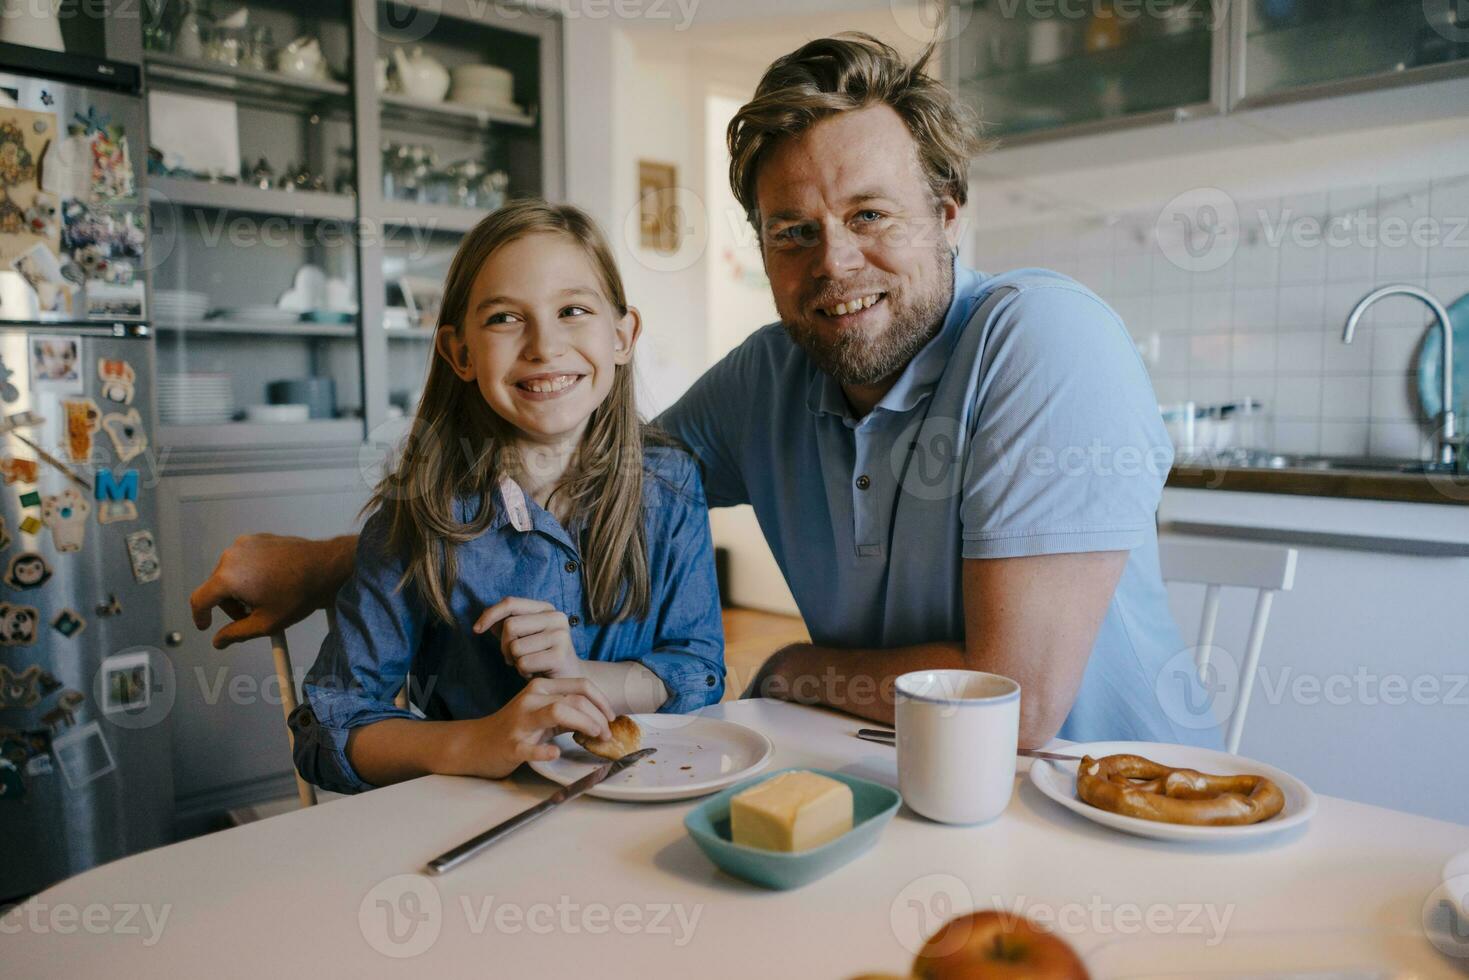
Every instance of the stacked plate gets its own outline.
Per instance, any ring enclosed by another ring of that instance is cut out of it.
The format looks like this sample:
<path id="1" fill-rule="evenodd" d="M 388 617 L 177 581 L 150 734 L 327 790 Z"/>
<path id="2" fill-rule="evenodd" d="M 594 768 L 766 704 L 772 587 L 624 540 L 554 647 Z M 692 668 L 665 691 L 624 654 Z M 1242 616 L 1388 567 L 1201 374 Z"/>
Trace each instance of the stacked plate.
<path id="1" fill-rule="evenodd" d="M 231 421 L 235 412 L 231 375 L 223 373 L 183 373 L 161 375 L 158 380 L 159 419 L 165 424 L 215 424 Z"/>
<path id="2" fill-rule="evenodd" d="M 283 309 L 273 304 L 254 304 L 235 308 L 221 310 L 220 315 L 227 319 L 240 322 L 259 323 L 288 323 L 300 321 L 300 312 Z"/>
<path id="3" fill-rule="evenodd" d="M 182 290 L 158 289 L 153 292 L 152 309 L 155 320 L 172 322 L 195 321 L 203 319 L 209 308 L 209 296 L 205 293 Z"/>

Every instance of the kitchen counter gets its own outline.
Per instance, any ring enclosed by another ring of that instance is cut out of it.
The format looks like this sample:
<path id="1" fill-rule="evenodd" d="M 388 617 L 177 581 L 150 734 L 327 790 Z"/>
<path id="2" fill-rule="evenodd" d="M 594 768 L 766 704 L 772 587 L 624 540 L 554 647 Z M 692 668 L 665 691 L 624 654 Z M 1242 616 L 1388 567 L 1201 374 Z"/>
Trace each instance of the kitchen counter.
<path id="1" fill-rule="evenodd" d="M 1167 485 L 1174 488 L 1220 490 L 1438 504 L 1469 504 L 1469 478 L 1443 473 L 1405 473 L 1392 470 L 1326 469 L 1311 467 L 1259 467 L 1187 463 L 1176 466 L 1169 474 Z"/>

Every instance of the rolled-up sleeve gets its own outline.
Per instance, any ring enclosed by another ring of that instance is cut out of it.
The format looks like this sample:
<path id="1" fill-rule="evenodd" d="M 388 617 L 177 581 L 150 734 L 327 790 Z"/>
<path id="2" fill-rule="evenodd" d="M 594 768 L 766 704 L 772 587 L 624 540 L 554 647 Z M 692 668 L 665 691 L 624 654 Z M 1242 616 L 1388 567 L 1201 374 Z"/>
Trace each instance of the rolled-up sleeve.
<path id="1" fill-rule="evenodd" d="M 662 551 L 667 565 L 663 580 L 666 585 L 654 611 L 656 622 L 652 651 L 638 660 L 661 679 L 670 695 L 658 711 L 683 714 L 720 701 L 724 690 L 724 642 L 718 589 L 706 501 L 697 469 L 690 460 L 679 476 L 679 492 L 668 495 L 669 514 L 664 525 L 668 539 Z"/>
<path id="2" fill-rule="evenodd" d="M 390 718 L 413 718 L 412 712 L 395 706 L 394 697 L 403 686 L 424 629 L 427 612 L 411 588 L 399 588 L 405 564 L 388 549 L 386 517 L 380 511 L 368 520 L 359 538 L 353 575 L 339 592 L 334 607 L 336 620 L 303 684 L 303 702 L 290 718 L 295 766 L 307 781 L 334 792 L 352 793 L 374 788 L 357 774 L 346 755 L 347 740 L 352 729 Z"/>
<path id="3" fill-rule="evenodd" d="M 1026 289 L 998 313 L 984 348 L 978 418 L 962 492 L 963 557 L 990 558 L 1133 549 L 1148 537 L 1173 455 L 1144 366 L 1119 318 L 1093 295 L 1067 285 Z"/>

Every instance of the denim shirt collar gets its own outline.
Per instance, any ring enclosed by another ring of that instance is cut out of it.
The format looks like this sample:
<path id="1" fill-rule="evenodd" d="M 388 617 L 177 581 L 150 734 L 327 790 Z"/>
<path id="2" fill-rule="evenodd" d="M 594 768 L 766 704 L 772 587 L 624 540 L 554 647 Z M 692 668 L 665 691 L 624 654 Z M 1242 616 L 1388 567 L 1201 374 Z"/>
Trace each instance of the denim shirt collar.
<path id="1" fill-rule="evenodd" d="M 907 364 L 892 387 L 874 407 L 874 411 L 882 410 L 891 413 L 905 413 L 912 410 L 932 392 L 947 365 L 948 357 L 971 314 L 987 277 L 983 273 L 960 266 L 957 255 L 953 261 L 953 291 L 949 307 L 940 330 Z M 852 428 L 859 422 L 853 417 L 841 384 L 827 373 L 815 368 L 808 390 L 807 406 L 815 415 L 834 414 Z"/>
<path id="2" fill-rule="evenodd" d="M 498 506 L 489 526 L 490 531 L 500 531 L 508 526 L 509 530 L 518 533 L 537 531 L 557 541 L 574 554 L 580 551 L 574 540 L 580 536 L 581 521 L 574 519 L 570 528 L 565 527 L 548 511 L 525 493 L 518 483 L 508 476 L 503 476 L 498 484 L 496 494 Z"/>

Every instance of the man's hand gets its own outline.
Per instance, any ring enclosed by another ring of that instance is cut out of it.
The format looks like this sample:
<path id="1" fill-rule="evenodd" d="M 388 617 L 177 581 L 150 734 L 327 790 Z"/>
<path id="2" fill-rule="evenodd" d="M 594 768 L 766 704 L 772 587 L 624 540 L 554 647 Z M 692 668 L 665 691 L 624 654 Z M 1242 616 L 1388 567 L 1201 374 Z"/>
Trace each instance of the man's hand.
<path id="1" fill-rule="evenodd" d="M 578 656 L 573 645 L 568 617 L 549 603 L 528 598 L 508 597 L 485 609 L 474 624 L 473 631 L 478 634 L 490 631 L 498 638 L 501 650 L 507 662 L 524 677 L 572 678 L 585 676 L 584 663 Z"/>
<path id="2" fill-rule="evenodd" d="M 223 552 L 213 573 L 191 595 L 190 604 L 196 628 L 204 631 L 211 627 L 213 607 L 218 606 L 233 620 L 214 635 L 213 646 L 220 650 L 236 642 L 266 636 L 300 621 L 316 610 L 328 606 L 351 571 L 357 538 L 350 536 L 322 541 L 266 534 L 242 536 Z"/>

